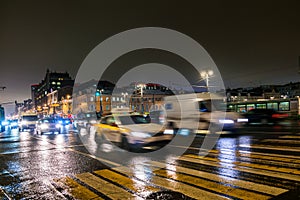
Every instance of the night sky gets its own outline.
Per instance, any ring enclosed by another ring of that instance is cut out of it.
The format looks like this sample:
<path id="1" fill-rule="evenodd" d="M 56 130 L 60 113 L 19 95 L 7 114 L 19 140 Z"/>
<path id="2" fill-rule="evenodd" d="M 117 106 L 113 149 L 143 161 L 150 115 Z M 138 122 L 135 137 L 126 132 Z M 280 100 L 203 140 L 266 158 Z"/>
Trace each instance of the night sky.
<path id="1" fill-rule="evenodd" d="M 85 57 L 94 47 L 107 38 L 122 31 L 134 28 L 151 26 L 169 28 L 183 33 L 191 37 L 201 44 L 209 53 L 220 70 L 226 87 L 237 88 L 235 87 L 257 86 L 263 84 L 279 84 L 300 81 L 298 58 L 300 54 L 300 7 L 298 1 L 282 1 L 278 3 L 271 1 L 224 1 L 186 1 L 76 1 L 23 1 L 1 0 L 0 5 L 0 86 L 7 86 L 6 90 L 0 92 L 0 103 L 15 100 L 21 101 L 30 98 L 30 85 L 41 81 L 44 77 L 47 68 L 61 72 L 69 72 L 73 78 Z"/>

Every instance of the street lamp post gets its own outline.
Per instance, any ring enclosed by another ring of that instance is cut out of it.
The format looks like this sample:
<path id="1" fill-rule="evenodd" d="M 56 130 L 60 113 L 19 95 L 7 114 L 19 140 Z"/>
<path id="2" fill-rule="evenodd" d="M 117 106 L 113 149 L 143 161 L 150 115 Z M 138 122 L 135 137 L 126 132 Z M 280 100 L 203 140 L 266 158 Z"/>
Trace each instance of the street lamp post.
<path id="1" fill-rule="evenodd" d="M 103 113 L 102 100 L 102 94 L 104 90 L 104 89 L 99 90 L 98 88 L 96 92 L 96 97 L 100 98 L 100 115 L 101 117 Z"/>
<path id="2" fill-rule="evenodd" d="M 120 93 L 123 95 L 124 99 L 125 107 L 127 107 L 127 103 L 126 98 L 128 95 L 127 91 L 126 93 L 121 92 L 123 93 Z"/>
<path id="3" fill-rule="evenodd" d="M 145 84 L 140 84 L 137 86 L 141 88 L 141 105 L 142 113 L 144 113 L 144 109 L 143 100 L 143 89 L 145 86 Z"/>
<path id="4" fill-rule="evenodd" d="M 201 78 L 205 80 L 206 82 L 206 86 L 208 90 L 209 87 L 209 78 L 213 76 L 213 71 L 211 70 L 205 70 L 200 72 Z"/>

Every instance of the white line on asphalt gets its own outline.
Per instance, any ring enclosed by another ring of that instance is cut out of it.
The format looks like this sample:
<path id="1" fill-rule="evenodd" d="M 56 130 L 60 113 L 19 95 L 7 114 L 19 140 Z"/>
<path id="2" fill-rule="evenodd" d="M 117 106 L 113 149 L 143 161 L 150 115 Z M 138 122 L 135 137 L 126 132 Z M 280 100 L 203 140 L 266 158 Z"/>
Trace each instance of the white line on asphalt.
<path id="1" fill-rule="evenodd" d="M 291 148 L 287 146 L 283 146 L 279 148 L 280 147 L 272 147 L 264 145 L 265 146 L 252 145 L 248 145 L 240 144 L 239 147 L 249 148 L 254 149 L 263 149 L 274 150 L 285 151 L 289 151 L 300 152 L 299 146 L 298 148 Z"/>
<path id="2" fill-rule="evenodd" d="M 212 161 L 201 160 L 193 158 L 187 157 L 181 157 L 177 159 L 180 160 L 195 163 L 199 164 L 203 164 L 215 167 L 224 168 L 231 170 L 236 170 L 238 171 L 252 173 L 260 175 L 270 176 L 272 177 L 286 179 L 296 181 L 300 181 L 300 176 L 298 175 L 289 174 L 285 173 L 270 171 L 266 169 L 256 169 L 242 166 L 234 165 L 235 164 L 222 163 L 222 164 Z"/>
<path id="3" fill-rule="evenodd" d="M 288 190 L 271 186 L 261 184 L 242 180 L 229 177 L 223 175 L 206 172 L 188 168 L 179 166 L 175 166 L 171 164 L 158 162 L 157 161 L 154 161 L 150 162 L 151 167 L 152 166 L 156 166 L 159 168 L 164 168 L 168 171 L 171 169 L 177 172 L 183 173 L 199 177 L 200 178 L 204 178 L 225 184 L 230 184 L 238 187 L 255 191 L 262 192 L 273 195 L 278 195 L 284 192 L 288 191 Z"/>
<path id="4" fill-rule="evenodd" d="M 100 158 L 90 154 L 85 153 L 72 149 L 67 149 L 68 151 L 72 151 L 85 156 L 98 160 L 98 161 L 106 163 L 110 165 L 113 165 L 113 167 L 117 167 L 122 166 L 122 165 L 115 162 L 110 161 L 106 159 Z"/>

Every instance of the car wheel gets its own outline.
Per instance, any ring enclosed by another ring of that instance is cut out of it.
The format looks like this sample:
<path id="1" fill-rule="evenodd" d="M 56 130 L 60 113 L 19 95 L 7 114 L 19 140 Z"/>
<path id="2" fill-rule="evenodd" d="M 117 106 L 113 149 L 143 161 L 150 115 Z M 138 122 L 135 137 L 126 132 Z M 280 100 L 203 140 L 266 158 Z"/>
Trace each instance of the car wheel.
<path id="1" fill-rule="evenodd" d="M 95 132 L 95 136 L 94 137 L 97 144 L 103 144 L 105 141 L 105 137 L 103 136 L 104 135 L 97 132 Z"/>
<path id="2" fill-rule="evenodd" d="M 125 135 L 122 135 L 121 143 L 121 147 L 125 150 L 128 150 L 129 152 L 130 148 L 130 144 L 129 144 L 127 139 Z"/>

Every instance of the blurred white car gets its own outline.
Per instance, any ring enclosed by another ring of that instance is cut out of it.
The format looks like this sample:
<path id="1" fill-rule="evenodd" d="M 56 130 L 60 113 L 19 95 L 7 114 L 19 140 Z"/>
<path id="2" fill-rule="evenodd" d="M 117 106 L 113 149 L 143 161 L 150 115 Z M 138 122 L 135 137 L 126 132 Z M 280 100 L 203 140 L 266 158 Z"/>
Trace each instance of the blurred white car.
<path id="1" fill-rule="evenodd" d="M 137 114 L 133 115 L 127 114 L 125 115 L 110 115 L 106 116 L 101 119 L 99 124 L 96 124 L 96 131 L 95 138 L 96 142 L 103 142 L 107 140 L 118 145 L 124 149 L 128 150 L 133 149 L 156 149 L 169 142 L 174 136 L 172 132 L 165 132 L 164 126 L 156 123 L 151 123 L 150 115 L 143 115 Z"/>

